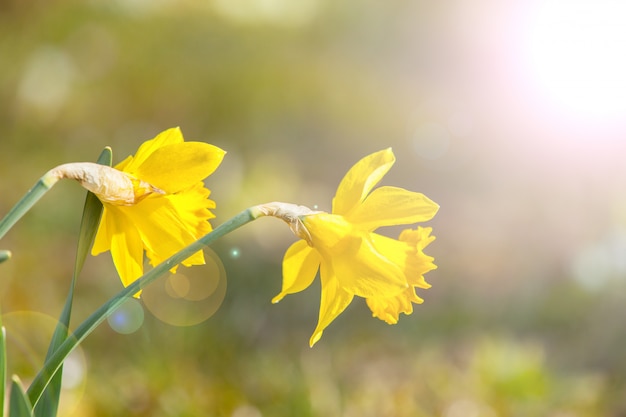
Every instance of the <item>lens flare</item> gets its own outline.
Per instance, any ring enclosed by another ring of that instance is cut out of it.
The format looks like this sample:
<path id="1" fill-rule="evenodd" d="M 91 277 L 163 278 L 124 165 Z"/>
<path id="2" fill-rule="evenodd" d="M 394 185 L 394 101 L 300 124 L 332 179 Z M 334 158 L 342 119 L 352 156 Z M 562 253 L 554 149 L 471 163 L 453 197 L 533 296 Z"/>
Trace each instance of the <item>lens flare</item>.
<path id="1" fill-rule="evenodd" d="M 170 274 L 160 278 L 142 291 L 142 300 L 146 308 L 157 318 L 166 323 L 177 326 L 190 326 L 203 322 L 212 316 L 219 308 L 225 296 L 226 290 L 226 274 L 222 263 L 218 256 L 210 249 L 205 248 L 205 265 L 194 266 L 190 268 L 179 268 L 176 274 Z"/>
<path id="2" fill-rule="evenodd" d="M 2 315 L 2 323 L 6 330 L 7 340 L 7 375 L 18 374 L 22 380 L 29 380 L 39 371 L 44 361 L 52 335 L 58 322 L 55 318 L 35 311 L 15 311 Z M 73 415 L 79 405 L 85 389 L 87 366 L 82 348 L 78 346 L 66 360 L 63 373 L 61 398 L 59 406 L 59 415 Z"/>
<path id="3" fill-rule="evenodd" d="M 543 2 L 533 11 L 527 33 L 526 44 L 527 59 L 532 74 L 545 99 L 572 117 L 582 118 L 592 122 L 621 122 L 626 114 L 626 55 L 623 48 L 626 43 L 626 26 L 624 19 L 626 15 L 626 3 L 622 1 L 608 0 L 600 0 L 592 2 L 585 0 L 553 0 Z"/>
<path id="4" fill-rule="evenodd" d="M 235 247 L 231 249 L 230 254 L 231 258 L 236 259 L 240 257 L 241 253 L 240 249 L 236 247 Z"/>
<path id="5" fill-rule="evenodd" d="M 131 334 L 138 330 L 142 325 L 144 321 L 144 312 L 140 303 L 134 299 L 129 299 L 117 309 L 112 315 L 107 318 L 108 323 L 111 328 L 118 333 L 123 334 Z"/>

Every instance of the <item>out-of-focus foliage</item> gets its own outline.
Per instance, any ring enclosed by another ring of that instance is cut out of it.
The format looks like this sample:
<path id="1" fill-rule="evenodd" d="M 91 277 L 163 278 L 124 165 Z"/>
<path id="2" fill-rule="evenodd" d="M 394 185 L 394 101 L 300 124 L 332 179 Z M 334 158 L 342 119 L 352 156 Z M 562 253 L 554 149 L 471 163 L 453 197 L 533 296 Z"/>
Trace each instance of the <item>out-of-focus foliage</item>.
<path id="1" fill-rule="evenodd" d="M 385 182 L 429 195 L 442 209 L 430 224 L 437 239 L 427 250 L 440 268 L 429 273 L 425 302 L 393 327 L 372 318 L 364 303 L 355 303 L 325 331 L 324 339 L 311 350 L 306 343 L 317 319 L 318 285 L 272 306 L 269 301 L 280 291 L 280 259 L 294 237 L 279 221 L 264 218 L 223 239 L 214 249 L 223 262 L 228 286 L 222 306 L 208 320 L 186 327 L 164 323 L 146 311 L 141 328 L 124 335 L 124 321 L 144 317 L 132 309 L 92 335 L 67 364 L 61 415 L 92 416 L 448 416 L 606 416 L 626 413 L 626 359 L 622 352 L 626 331 L 623 321 L 626 275 L 626 171 L 622 130 L 582 125 L 579 119 L 546 113 L 542 100 L 531 101 L 516 47 L 519 11 L 507 2 L 406 2 L 302 0 L 126 1 L 11 1 L 0 3 L 0 214 L 4 214 L 49 168 L 65 162 L 94 160 L 104 146 L 112 146 L 115 163 L 135 151 L 138 144 L 170 126 L 180 126 L 187 139 L 211 142 L 228 152 L 220 169 L 206 182 L 217 204 L 215 225 L 249 205 L 278 200 L 326 209 L 342 175 L 358 158 L 392 145 L 398 161 Z M 10 364 L 26 384 L 40 364 L 69 285 L 84 193 L 73 183 L 60 183 L 2 240 L 1 248 L 11 250 L 14 257 L 0 266 L 0 303 L 8 333 Z M 75 324 L 120 288 L 111 260 L 105 254 L 88 260 L 77 286 Z M 196 308 L 181 302 L 180 310 Z"/>

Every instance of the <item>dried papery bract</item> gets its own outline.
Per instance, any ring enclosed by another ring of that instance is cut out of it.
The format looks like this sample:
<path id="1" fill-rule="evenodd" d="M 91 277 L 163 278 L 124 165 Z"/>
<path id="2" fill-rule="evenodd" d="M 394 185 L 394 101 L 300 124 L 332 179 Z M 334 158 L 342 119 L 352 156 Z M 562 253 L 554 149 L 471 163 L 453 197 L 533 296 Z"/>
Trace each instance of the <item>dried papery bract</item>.
<path id="1" fill-rule="evenodd" d="M 302 217 L 305 216 L 320 213 L 320 211 L 315 211 L 305 206 L 288 203 L 278 202 L 269 203 L 258 205 L 251 208 L 252 213 L 256 217 L 266 216 L 275 217 L 285 221 L 296 236 L 312 244 L 311 235 L 302 222 Z"/>
<path id="2" fill-rule="evenodd" d="M 165 194 L 165 192 L 154 186 L 142 180 L 135 178 L 128 174 L 111 167 L 94 163 L 84 162 L 80 163 L 69 163 L 58 166 L 49 171 L 44 177 L 45 181 L 50 181 L 50 186 L 61 179 L 73 179 L 79 182 L 82 186 L 96 195 L 102 202 L 116 205 L 129 206 L 136 204 L 152 193 Z"/>

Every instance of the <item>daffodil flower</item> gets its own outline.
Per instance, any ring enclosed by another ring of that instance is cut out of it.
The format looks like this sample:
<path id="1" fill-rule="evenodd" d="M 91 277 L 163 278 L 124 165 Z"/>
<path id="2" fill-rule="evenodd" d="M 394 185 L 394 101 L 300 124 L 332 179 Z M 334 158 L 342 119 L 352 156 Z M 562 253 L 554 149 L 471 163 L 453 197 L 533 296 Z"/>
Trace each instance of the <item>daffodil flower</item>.
<path id="1" fill-rule="evenodd" d="M 311 284 L 319 269 L 321 282 L 321 300 L 318 324 L 310 340 L 311 347 L 319 340 L 324 330 L 351 302 L 355 295 L 364 298 L 375 316 L 389 323 L 397 322 L 399 313 L 411 314 L 413 303 L 423 302 L 415 293 L 415 288 L 429 288 L 422 275 L 435 267 L 432 258 L 424 254 L 422 249 L 434 239 L 430 234 L 431 228 L 421 228 L 404 230 L 396 240 L 374 232 L 378 227 L 412 224 L 429 220 L 437 213 L 438 205 L 422 194 L 395 187 L 385 186 L 373 189 L 396 161 L 391 148 L 368 155 L 352 167 L 340 183 L 332 203 L 332 213 L 312 212 L 299 215 L 294 230 L 303 239 L 291 245 L 284 256 L 282 290 L 272 301 L 277 302 L 286 295 L 304 290 Z"/>
<path id="2" fill-rule="evenodd" d="M 103 203 L 104 209 L 92 250 L 93 256 L 109 250 L 123 284 L 127 286 L 143 274 L 144 252 L 152 265 L 156 265 L 212 230 L 209 220 L 215 216 L 210 211 L 216 204 L 208 198 L 211 191 L 204 187 L 203 179 L 210 175 L 220 165 L 225 152 L 215 146 L 200 142 L 185 142 L 179 128 L 171 128 L 142 144 L 135 155 L 127 158 L 112 169 L 106 166 L 100 169 L 111 170 L 104 175 L 79 175 L 84 186 L 94 192 Z M 183 262 L 185 266 L 204 264 L 203 252 L 199 251 Z"/>

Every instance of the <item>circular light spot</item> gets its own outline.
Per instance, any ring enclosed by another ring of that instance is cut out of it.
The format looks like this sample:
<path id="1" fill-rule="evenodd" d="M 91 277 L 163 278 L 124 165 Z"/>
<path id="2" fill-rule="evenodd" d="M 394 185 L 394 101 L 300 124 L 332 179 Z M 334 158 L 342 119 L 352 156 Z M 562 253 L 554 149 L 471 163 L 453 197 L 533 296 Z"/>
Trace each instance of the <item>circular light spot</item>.
<path id="1" fill-rule="evenodd" d="M 571 263 L 571 270 L 572 276 L 581 286 L 590 291 L 601 290 L 616 284 L 622 282 L 626 272 L 626 262 L 624 261 L 623 254 L 626 249 L 626 231 L 620 228 L 613 230 L 597 242 L 591 243 L 583 247 Z"/>
<path id="2" fill-rule="evenodd" d="M 246 405 L 241 405 L 236 408 L 232 413 L 231 417 L 262 417 L 262 413 L 256 408 L 250 405 L 244 404 Z"/>
<path id="3" fill-rule="evenodd" d="M 65 359 L 63 367 L 63 374 L 62 385 L 63 389 L 74 389 L 80 386 L 84 379 L 86 371 L 85 366 L 84 359 L 78 355 L 75 355 L 73 351 L 69 356 Z"/>
<path id="4" fill-rule="evenodd" d="M 113 314 L 109 316 L 107 320 L 111 328 L 118 333 L 123 334 L 130 334 L 135 332 L 142 326 L 144 319 L 144 312 L 140 303 L 134 299 L 128 299 L 125 303 L 120 306 Z"/>
<path id="5" fill-rule="evenodd" d="M 69 55 L 63 50 L 53 47 L 47 46 L 38 48 L 32 55 L 18 87 L 18 97 L 23 102 L 47 113 L 56 113 L 60 107 L 64 104 L 70 95 L 72 83 L 75 77 L 76 73 L 73 63 Z"/>
<path id="6" fill-rule="evenodd" d="M 175 298 L 183 298 L 189 294 L 190 286 L 191 286 L 188 278 L 184 275 L 180 273 L 172 274 L 168 276 L 165 284 L 165 288 L 166 292 L 170 297 Z"/>
<path id="7" fill-rule="evenodd" d="M 241 253 L 240 254 L 240 249 L 236 247 L 235 247 L 231 249 L 230 254 L 231 258 L 236 259 L 240 257 Z"/>
<path id="8" fill-rule="evenodd" d="M 225 270 L 221 261 L 211 249 L 207 248 L 204 250 L 206 264 L 185 268 L 184 273 L 180 266 L 176 274 L 169 274 L 158 279 L 142 291 L 142 300 L 146 308 L 157 318 L 166 323 L 177 326 L 190 326 L 203 322 L 212 316 L 219 308 L 225 296 L 227 284 Z M 232 257 L 234 253 L 234 248 L 231 252 Z M 237 255 L 240 256 L 237 248 Z"/>
<path id="9" fill-rule="evenodd" d="M 43 363 L 49 342 L 56 326 L 58 322 L 54 318 L 40 313 L 28 311 L 18 311 L 4 314 L 2 318 L 3 325 L 6 329 L 7 349 L 9 356 L 16 356 L 9 361 L 9 365 L 13 365 L 17 368 L 27 372 L 19 372 L 20 376 L 24 379 L 30 375 L 28 372 L 36 372 L 38 367 Z"/>
<path id="10" fill-rule="evenodd" d="M 18 374 L 22 380 L 31 380 L 41 368 L 43 363 L 53 334 L 58 322 L 55 318 L 38 312 L 26 311 L 15 311 L 2 315 L 2 323 L 6 330 L 7 368 L 7 375 Z M 85 377 L 87 366 L 82 349 L 79 345 L 64 361 L 61 398 L 59 405 L 59 415 L 71 415 L 76 410 L 84 391 Z"/>

